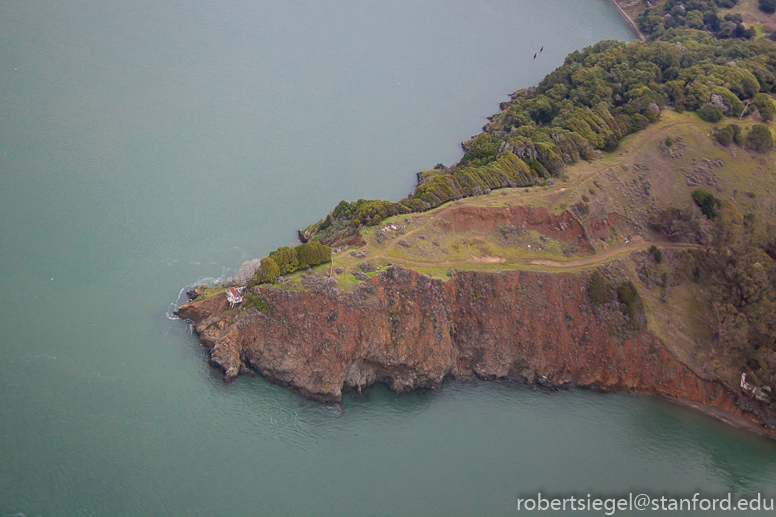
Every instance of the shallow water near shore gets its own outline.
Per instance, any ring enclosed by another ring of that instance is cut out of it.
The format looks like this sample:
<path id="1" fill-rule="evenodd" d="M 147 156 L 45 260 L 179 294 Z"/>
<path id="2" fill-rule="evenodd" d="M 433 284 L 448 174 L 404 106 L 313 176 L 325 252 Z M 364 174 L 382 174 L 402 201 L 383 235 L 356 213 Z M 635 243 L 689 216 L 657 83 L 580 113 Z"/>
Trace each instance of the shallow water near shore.
<path id="1" fill-rule="evenodd" d="M 4 294 L 0 310 L 0 516 L 165 515 L 513 515 L 518 496 L 640 493 L 719 496 L 731 491 L 776 496 L 776 444 L 692 411 L 649 397 L 570 391 L 549 392 L 506 383 L 449 381 L 441 389 L 396 396 L 382 386 L 347 396 L 340 407 L 318 405 L 256 377 L 224 385 L 184 322 L 167 318 L 183 287 L 233 274 L 242 261 L 295 241 L 295 230 L 320 218 L 342 198 L 399 199 L 414 187 L 414 172 L 460 159 L 459 142 L 475 134 L 512 90 L 536 83 L 570 52 L 605 38 L 630 39 L 634 36 L 606 0 L 359 2 L 174 2 L 10 1 L 4 2 L 0 21 L 0 285 Z"/>

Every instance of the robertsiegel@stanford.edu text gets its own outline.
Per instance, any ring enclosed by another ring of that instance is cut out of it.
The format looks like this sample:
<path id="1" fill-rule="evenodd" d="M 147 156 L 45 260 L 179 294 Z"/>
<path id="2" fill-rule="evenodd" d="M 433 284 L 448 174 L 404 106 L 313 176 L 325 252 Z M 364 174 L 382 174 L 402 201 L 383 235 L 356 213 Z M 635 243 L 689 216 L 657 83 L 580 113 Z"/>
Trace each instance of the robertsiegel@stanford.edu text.
<path id="1" fill-rule="evenodd" d="M 734 499 L 732 493 L 722 497 L 704 497 L 699 492 L 687 497 L 669 497 L 665 496 L 653 497 L 643 493 L 635 495 L 631 493 L 626 496 L 608 497 L 599 497 L 589 494 L 585 497 L 570 496 L 566 497 L 544 497 L 540 492 L 535 497 L 517 498 L 517 510 L 533 512 L 540 511 L 600 511 L 609 516 L 613 515 L 618 511 L 716 511 L 774 511 L 774 498 L 766 498 L 760 494 L 750 497 L 739 497 Z"/>

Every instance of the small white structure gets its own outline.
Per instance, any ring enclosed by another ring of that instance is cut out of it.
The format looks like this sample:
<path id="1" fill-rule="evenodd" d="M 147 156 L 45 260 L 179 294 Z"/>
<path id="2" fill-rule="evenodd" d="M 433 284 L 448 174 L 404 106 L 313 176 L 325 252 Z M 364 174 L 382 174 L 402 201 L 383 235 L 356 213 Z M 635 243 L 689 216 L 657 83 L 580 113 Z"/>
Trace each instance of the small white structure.
<path id="1" fill-rule="evenodd" d="M 766 403 L 770 403 L 770 397 L 771 389 L 769 386 L 761 387 L 757 387 L 750 384 L 746 382 L 746 374 L 742 372 L 741 383 L 741 387 L 744 393 L 754 398 L 759 401 Z"/>
<path id="2" fill-rule="evenodd" d="M 230 287 L 226 289 L 226 296 L 231 309 L 236 305 L 243 302 L 243 298 L 242 293 L 245 289 L 244 287 L 240 288 Z"/>

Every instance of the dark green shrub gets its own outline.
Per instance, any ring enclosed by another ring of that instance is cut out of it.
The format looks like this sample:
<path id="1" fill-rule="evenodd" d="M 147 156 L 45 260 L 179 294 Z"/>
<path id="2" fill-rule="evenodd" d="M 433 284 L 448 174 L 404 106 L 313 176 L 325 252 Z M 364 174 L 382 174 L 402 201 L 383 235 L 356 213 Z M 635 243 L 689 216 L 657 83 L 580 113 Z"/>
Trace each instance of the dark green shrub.
<path id="1" fill-rule="evenodd" d="M 715 136 L 718 142 L 724 146 L 728 146 L 734 142 L 739 145 L 743 145 L 743 137 L 740 126 L 736 124 L 730 124 L 721 130 L 716 131 Z"/>
<path id="2" fill-rule="evenodd" d="M 660 233 L 668 240 L 672 242 L 683 242 L 704 243 L 705 235 L 701 222 L 701 212 L 693 207 L 688 207 L 680 210 L 674 207 L 670 207 L 658 212 L 650 224 L 652 228 Z"/>
<path id="3" fill-rule="evenodd" d="M 732 131 L 728 131 L 729 126 L 725 128 L 716 132 L 715 136 L 718 143 L 724 146 L 729 146 L 733 141 L 733 135 Z"/>
<path id="4" fill-rule="evenodd" d="M 728 116 L 737 117 L 743 113 L 745 106 L 743 102 L 739 99 L 737 95 L 748 96 L 753 96 L 759 91 L 759 84 L 753 83 L 750 84 L 750 77 L 740 78 L 735 76 L 731 77 L 720 71 L 718 76 L 737 82 L 736 86 L 730 85 L 730 88 L 735 89 L 736 93 L 724 87 L 715 87 L 711 89 L 712 94 L 719 96 L 727 109 L 721 107 L 723 114 L 727 113 Z"/>
<path id="5" fill-rule="evenodd" d="M 768 127 L 759 124 L 753 126 L 749 133 L 747 134 L 745 142 L 746 148 L 757 152 L 764 153 L 773 148 L 773 137 Z"/>
<path id="6" fill-rule="evenodd" d="M 643 302 L 639 295 L 635 285 L 630 281 L 621 283 L 617 290 L 621 310 L 625 315 L 629 317 L 631 325 L 635 329 L 642 329 L 646 324 L 646 318 L 643 311 Z"/>
<path id="7" fill-rule="evenodd" d="M 530 164 L 530 169 L 535 176 L 541 177 L 545 177 L 549 176 L 549 173 L 539 161 L 531 161 Z"/>
<path id="8" fill-rule="evenodd" d="M 619 145 L 619 142 L 615 135 L 607 135 L 604 140 L 603 150 L 607 152 L 611 152 L 616 151 Z"/>
<path id="9" fill-rule="evenodd" d="M 496 155 L 499 147 L 499 142 L 496 137 L 487 133 L 482 133 L 475 138 L 468 151 L 459 164 L 462 165 L 472 162 L 476 165 L 484 165 L 496 159 Z"/>
<path id="10" fill-rule="evenodd" d="M 774 102 L 768 94 L 757 94 L 754 98 L 752 103 L 758 110 L 762 118 L 766 121 L 773 121 L 776 114 L 776 108 L 774 108 Z"/>
<path id="11" fill-rule="evenodd" d="M 612 297 L 611 289 L 603 276 L 596 270 L 591 277 L 588 288 L 588 293 L 591 300 L 597 305 L 601 305 L 610 301 L 611 301 Z"/>
<path id="12" fill-rule="evenodd" d="M 323 245 L 320 242 L 314 241 L 299 245 L 295 248 L 298 261 L 298 269 L 305 269 L 322 264 L 331 260 L 331 247 Z"/>
<path id="13" fill-rule="evenodd" d="M 719 28 L 720 20 L 716 13 L 712 11 L 704 11 L 703 18 L 704 24 L 708 30 L 712 32 L 716 32 Z"/>
<path id="14" fill-rule="evenodd" d="M 279 269 L 279 275 L 285 275 L 295 272 L 299 268 L 299 264 L 295 248 L 281 247 L 270 253 L 269 257 L 276 263 Z"/>
<path id="15" fill-rule="evenodd" d="M 670 137 L 666 137 L 665 141 L 665 145 L 669 147 L 673 146 L 674 142 Z"/>
<path id="16" fill-rule="evenodd" d="M 383 220 L 389 217 L 397 215 L 411 212 L 411 209 L 401 203 L 397 203 L 381 200 L 371 200 L 359 199 L 354 203 L 350 203 L 352 210 L 350 217 L 352 217 L 350 225 L 356 227 L 362 225 L 373 226 L 377 225 Z"/>
<path id="17" fill-rule="evenodd" d="M 714 105 L 710 103 L 705 103 L 698 112 L 699 116 L 704 120 L 708 122 L 719 122 L 723 117 L 723 111 L 721 107 Z"/>
<path id="18" fill-rule="evenodd" d="M 275 283 L 280 273 L 280 270 L 276 262 L 272 258 L 266 257 L 260 261 L 261 266 L 256 272 L 253 280 L 249 283 L 249 287 L 253 287 L 255 285 L 265 283 Z"/>
<path id="19" fill-rule="evenodd" d="M 659 248 L 653 245 L 650 249 L 653 255 L 655 262 L 659 264 L 662 262 L 662 250 Z"/>
<path id="20" fill-rule="evenodd" d="M 759 9 L 764 12 L 769 14 L 773 14 L 776 10 L 776 0 L 759 0 Z"/>
<path id="21" fill-rule="evenodd" d="M 721 205 L 721 201 L 713 195 L 705 190 L 701 189 L 697 189 L 692 193 L 692 197 L 697 206 L 701 209 L 702 213 L 709 219 L 714 219 L 717 215 L 717 210 Z"/>
<path id="22" fill-rule="evenodd" d="M 648 7 L 644 13 L 637 18 L 637 22 L 641 31 L 646 35 L 650 35 L 658 31 L 658 28 L 662 25 L 663 19 L 659 10 L 653 7 Z"/>
<path id="23" fill-rule="evenodd" d="M 352 214 L 354 209 L 351 203 L 343 200 L 333 209 L 333 214 L 335 218 L 340 218 L 344 217 L 347 218 Z"/>

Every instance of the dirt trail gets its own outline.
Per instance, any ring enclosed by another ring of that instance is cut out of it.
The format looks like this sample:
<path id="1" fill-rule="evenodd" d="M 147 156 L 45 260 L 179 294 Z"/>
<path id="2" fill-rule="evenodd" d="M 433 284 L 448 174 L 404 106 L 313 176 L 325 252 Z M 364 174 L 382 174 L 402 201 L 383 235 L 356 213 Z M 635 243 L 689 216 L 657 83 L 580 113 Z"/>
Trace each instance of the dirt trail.
<path id="1" fill-rule="evenodd" d="M 596 265 L 604 262 L 610 258 L 621 253 L 627 253 L 647 249 L 654 244 L 664 249 L 688 249 L 699 248 L 695 245 L 678 243 L 652 242 L 644 241 L 641 237 L 637 237 L 634 241 L 619 248 L 602 253 L 588 258 L 568 261 L 559 261 L 542 259 L 515 261 L 513 265 L 536 265 L 548 268 L 564 268 Z M 451 266 L 480 263 L 493 264 L 504 264 L 508 262 L 504 257 L 486 256 L 482 257 L 474 257 L 464 260 L 422 261 L 402 258 L 393 260 L 402 263 L 430 267 Z M 390 258 L 380 254 L 370 258 Z"/>
<path id="2" fill-rule="evenodd" d="M 431 267 L 448 266 L 462 265 L 478 263 L 495 264 L 508 262 L 505 258 L 501 257 L 486 256 L 484 257 L 472 257 L 466 260 L 455 260 L 433 261 L 420 261 L 408 259 L 404 259 L 396 260 L 402 263 Z"/>
<path id="3" fill-rule="evenodd" d="M 635 241 L 616 249 L 588 258 L 569 261 L 559 261 L 539 259 L 530 261 L 529 264 L 558 268 L 587 266 L 601 263 L 618 254 L 626 252 L 628 253 L 647 248 L 653 245 L 658 245 L 662 248 L 679 249 L 689 249 L 699 247 L 689 244 L 656 242 L 656 243 L 645 241 L 639 238 L 638 241 Z"/>

